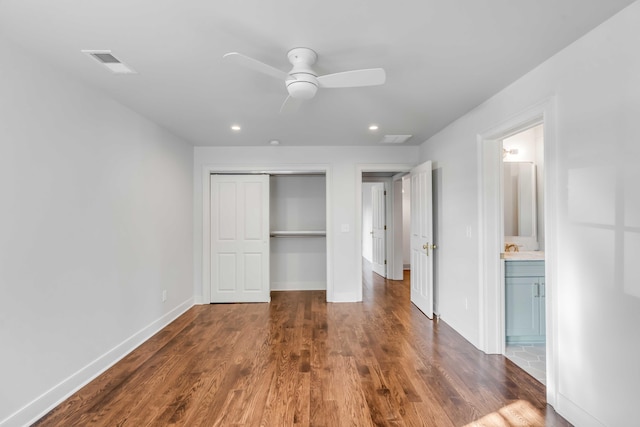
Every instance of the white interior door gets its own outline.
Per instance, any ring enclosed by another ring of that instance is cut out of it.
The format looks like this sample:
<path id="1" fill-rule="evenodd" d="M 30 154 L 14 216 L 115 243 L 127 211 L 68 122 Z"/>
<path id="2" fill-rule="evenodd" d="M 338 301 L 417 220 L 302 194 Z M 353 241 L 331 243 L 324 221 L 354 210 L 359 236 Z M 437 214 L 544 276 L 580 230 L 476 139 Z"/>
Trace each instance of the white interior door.
<path id="1" fill-rule="evenodd" d="M 433 239 L 432 178 L 432 162 L 428 161 L 412 169 L 410 174 L 411 184 L 411 195 L 410 199 L 411 211 L 411 273 L 410 277 L 411 285 L 411 301 L 429 318 L 433 317 L 433 250 L 435 246 Z"/>
<path id="2" fill-rule="evenodd" d="M 373 271 L 381 276 L 386 277 L 386 215 L 385 190 L 384 183 L 374 185 L 371 189 L 372 211 L 372 257 Z"/>
<path id="3" fill-rule="evenodd" d="M 211 302 L 218 303 L 245 302 L 270 302 L 269 266 L 269 175 L 211 175 L 211 182 Z"/>

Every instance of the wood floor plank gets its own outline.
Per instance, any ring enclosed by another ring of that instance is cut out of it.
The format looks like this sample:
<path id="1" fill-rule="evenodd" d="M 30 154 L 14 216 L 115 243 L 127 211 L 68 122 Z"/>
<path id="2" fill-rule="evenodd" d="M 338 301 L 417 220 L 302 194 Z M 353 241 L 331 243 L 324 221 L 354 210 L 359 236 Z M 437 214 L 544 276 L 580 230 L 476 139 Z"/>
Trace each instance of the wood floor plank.
<path id="1" fill-rule="evenodd" d="M 482 354 L 443 321 L 430 320 L 410 303 L 409 276 L 400 281 L 386 280 L 366 269 L 364 273 L 364 294 L 362 303 L 326 304 L 323 291 L 291 292 L 273 292 L 271 304 L 228 304 L 195 306 L 122 360 L 38 421 L 36 426 L 311 426 L 323 427 L 352 426 L 571 426 L 545 403 L 545 387 L 504 357 Z"/>

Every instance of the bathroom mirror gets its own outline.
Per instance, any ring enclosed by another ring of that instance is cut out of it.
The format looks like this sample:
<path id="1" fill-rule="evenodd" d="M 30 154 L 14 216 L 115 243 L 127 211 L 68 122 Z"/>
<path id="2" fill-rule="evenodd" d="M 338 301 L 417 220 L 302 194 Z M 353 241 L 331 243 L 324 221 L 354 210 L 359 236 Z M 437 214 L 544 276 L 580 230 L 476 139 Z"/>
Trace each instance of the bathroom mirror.
<path id="1" fill-rule="evenodd" d="M 537 245 L 536 190 L 536 168 L 534 162 L 504 162 L 504 225 L 505 241 L 522 241 L 524 238 Z"/>

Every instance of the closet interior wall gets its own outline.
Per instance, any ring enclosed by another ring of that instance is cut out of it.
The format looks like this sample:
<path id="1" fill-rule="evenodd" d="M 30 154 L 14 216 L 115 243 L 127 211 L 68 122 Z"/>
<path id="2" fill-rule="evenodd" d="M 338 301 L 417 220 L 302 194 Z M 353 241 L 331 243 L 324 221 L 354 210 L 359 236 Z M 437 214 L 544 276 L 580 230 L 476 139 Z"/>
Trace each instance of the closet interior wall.
<path id="1" fill-rule="evenodd" d="M 288 174 L 284 175 L 271 175 L 270 180 L 270 228 L 271 232 L 270 253 L 270 278 L 272 291 L 295 290 L 326 290 L 327 285 L 326 214 L 326 178 L 324 174 Z"/>

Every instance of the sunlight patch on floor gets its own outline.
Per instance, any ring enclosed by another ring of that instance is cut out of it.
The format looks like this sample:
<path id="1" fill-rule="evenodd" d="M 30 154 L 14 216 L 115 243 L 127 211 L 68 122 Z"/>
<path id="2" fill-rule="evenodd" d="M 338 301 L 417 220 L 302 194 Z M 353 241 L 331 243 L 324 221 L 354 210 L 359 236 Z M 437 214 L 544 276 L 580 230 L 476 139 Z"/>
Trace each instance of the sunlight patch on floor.
<path id="1" fill-rule="evenodd" d="M 533 406 L 529 401 L 519 400 L 514 402 L 467 425 L 464 427 L 509 427 L 532 426 L 545 426 L 545 419 L 541 411 Z"/>

